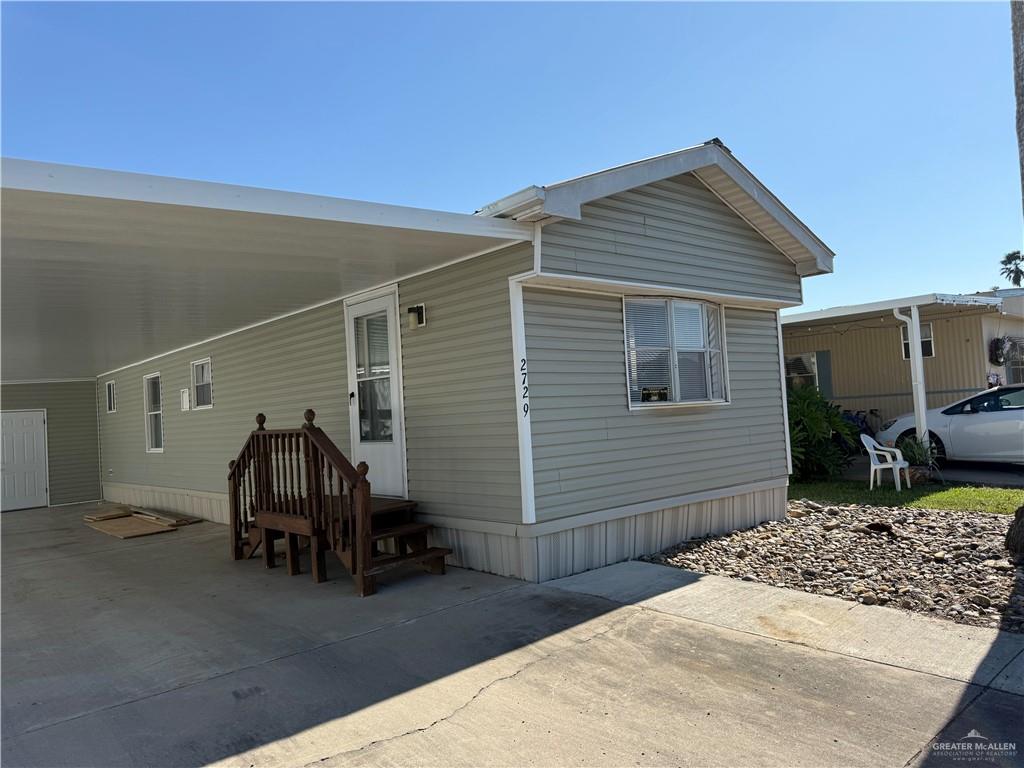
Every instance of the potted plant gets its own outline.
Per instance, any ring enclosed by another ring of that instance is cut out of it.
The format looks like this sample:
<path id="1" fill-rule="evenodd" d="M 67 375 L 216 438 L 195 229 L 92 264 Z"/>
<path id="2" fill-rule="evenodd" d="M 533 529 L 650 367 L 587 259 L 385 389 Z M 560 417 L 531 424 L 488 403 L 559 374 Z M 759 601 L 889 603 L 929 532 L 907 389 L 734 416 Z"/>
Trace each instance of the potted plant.
<path id="1" fill-rule="evenodd" d="M 909 464 L 909 472 L 911 483 L 928 483 L 937 479 L 941 480 L 941 474 L 937 461 L 937 449 L 933 442 L 925 442 L 915 435 L 907 437 L 900 441 L 897 446 L 902 453 L 903 457 Z"/>

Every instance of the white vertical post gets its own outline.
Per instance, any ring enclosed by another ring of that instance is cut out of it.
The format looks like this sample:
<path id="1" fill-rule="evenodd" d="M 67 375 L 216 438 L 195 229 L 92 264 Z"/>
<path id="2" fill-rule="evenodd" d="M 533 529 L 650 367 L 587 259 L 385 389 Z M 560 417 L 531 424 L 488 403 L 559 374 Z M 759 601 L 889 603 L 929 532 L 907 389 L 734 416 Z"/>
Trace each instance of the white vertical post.
<path id="1" fill-rule="evenodd" d="M 536 523 L 535 498 L 528 368 L 526 346 L 522 282 L 518 276 L 509 278 L 512 341 L 513 351 L 516 419 L 517 425 L 520 482 L 521 486 L 522 520 L 524 524 Z"/>
<path id="2" fill-rule="evenodd" d="M 893 310 L 893 315 L 907 326 L 910 351 L 909 361 L 911 368 L 911 377 L 916 433 L 918 438 L 926 444 L 929 442 L 926 416 L 927 406 L 925 381 L 923 363 L 919 309 L 917 305 L 911 305 L 909 318 L 897 309 Z"/>
<path id="3" fill-rule="evenodd" d="M 787 474 L 793 475 L 790 429 L 788 418 L 788 393 L 786 381 L 785 359 L 783 341 L 783 335 L 780 311 L 776 310 L 777 337 L 779 360 L 781 394 L 783 419 L 784 423 L 787 466 Z"/>

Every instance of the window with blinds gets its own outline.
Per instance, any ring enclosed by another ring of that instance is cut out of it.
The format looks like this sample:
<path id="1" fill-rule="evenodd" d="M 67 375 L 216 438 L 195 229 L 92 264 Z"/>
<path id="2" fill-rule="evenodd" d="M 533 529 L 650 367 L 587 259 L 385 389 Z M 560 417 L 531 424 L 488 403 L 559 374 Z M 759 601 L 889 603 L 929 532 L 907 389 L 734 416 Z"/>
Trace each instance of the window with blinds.
<path id="1" fill-rule="evenodd" d="M 196 410 L 212 408 L 213 404 L 212 362 L 210 358 L 191 362 L 192 378 L 192 408 Z M 184 405 L 184 400 L 182 410 L 189 410 Z"/>
<path id="2" fill-rule="evenodd" d="M 727 402 L 726 367 L 721 309 L 716 305 L 704 302 L 672 299 L 626 298 L 624 304 L 629 399 L 631 406 L 652 406 L 660 404 L 714 402 Z"/>

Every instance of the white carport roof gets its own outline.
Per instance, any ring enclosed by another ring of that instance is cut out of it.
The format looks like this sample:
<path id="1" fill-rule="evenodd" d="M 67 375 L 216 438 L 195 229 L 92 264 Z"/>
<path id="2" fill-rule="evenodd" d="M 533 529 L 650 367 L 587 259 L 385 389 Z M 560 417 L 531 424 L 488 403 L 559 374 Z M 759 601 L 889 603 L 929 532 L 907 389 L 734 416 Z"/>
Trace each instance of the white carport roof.
<path id="1" fill-rule="evenodd" d="M 829 323 L 837 320 L 852 321 L 876 317 L 880 314 L 891 318 L 893 310 L 905 309 L 914 306 L 923 308 L 932 305 L 987 308 L 991 310 L 1000 308 L 1003 300 L 997 296 L 987 295 L 930 293 L 913 296 L 860 304 L 841 306 L 822 310 L 785 314 L 781 316 L 781 324 L 793 326 L 800 325 L 811 326 L 818 323 Z"/>
<path id="2" fill-rule="evenodd" d="M 3 381 L 90 377 L 167 351 L 506 245 L 532 240 L 532 225 L 515 221 L 286 192 L 4 158 L 2 170 L 2 372 Z"/>

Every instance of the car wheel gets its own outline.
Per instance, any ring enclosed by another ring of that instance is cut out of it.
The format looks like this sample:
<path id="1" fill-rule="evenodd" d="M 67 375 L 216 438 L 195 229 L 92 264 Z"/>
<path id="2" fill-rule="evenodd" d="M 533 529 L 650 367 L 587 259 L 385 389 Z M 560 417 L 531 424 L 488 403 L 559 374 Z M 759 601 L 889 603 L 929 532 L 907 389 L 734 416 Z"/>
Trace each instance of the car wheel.
<path id="1" fill-rule="evenodd" d="M 930 442 L 935 446 L 936 454 L 935 461 L 940 464 L 946 462 L 946 453 L 944 444 L 938 436 L 933 432 L 930 429 L 928 433 Z M 899 435 L 894 443 L 898 449 L 903 441 L 916 435 L 916 431 L 912 429 L 904 432 Z"/>

